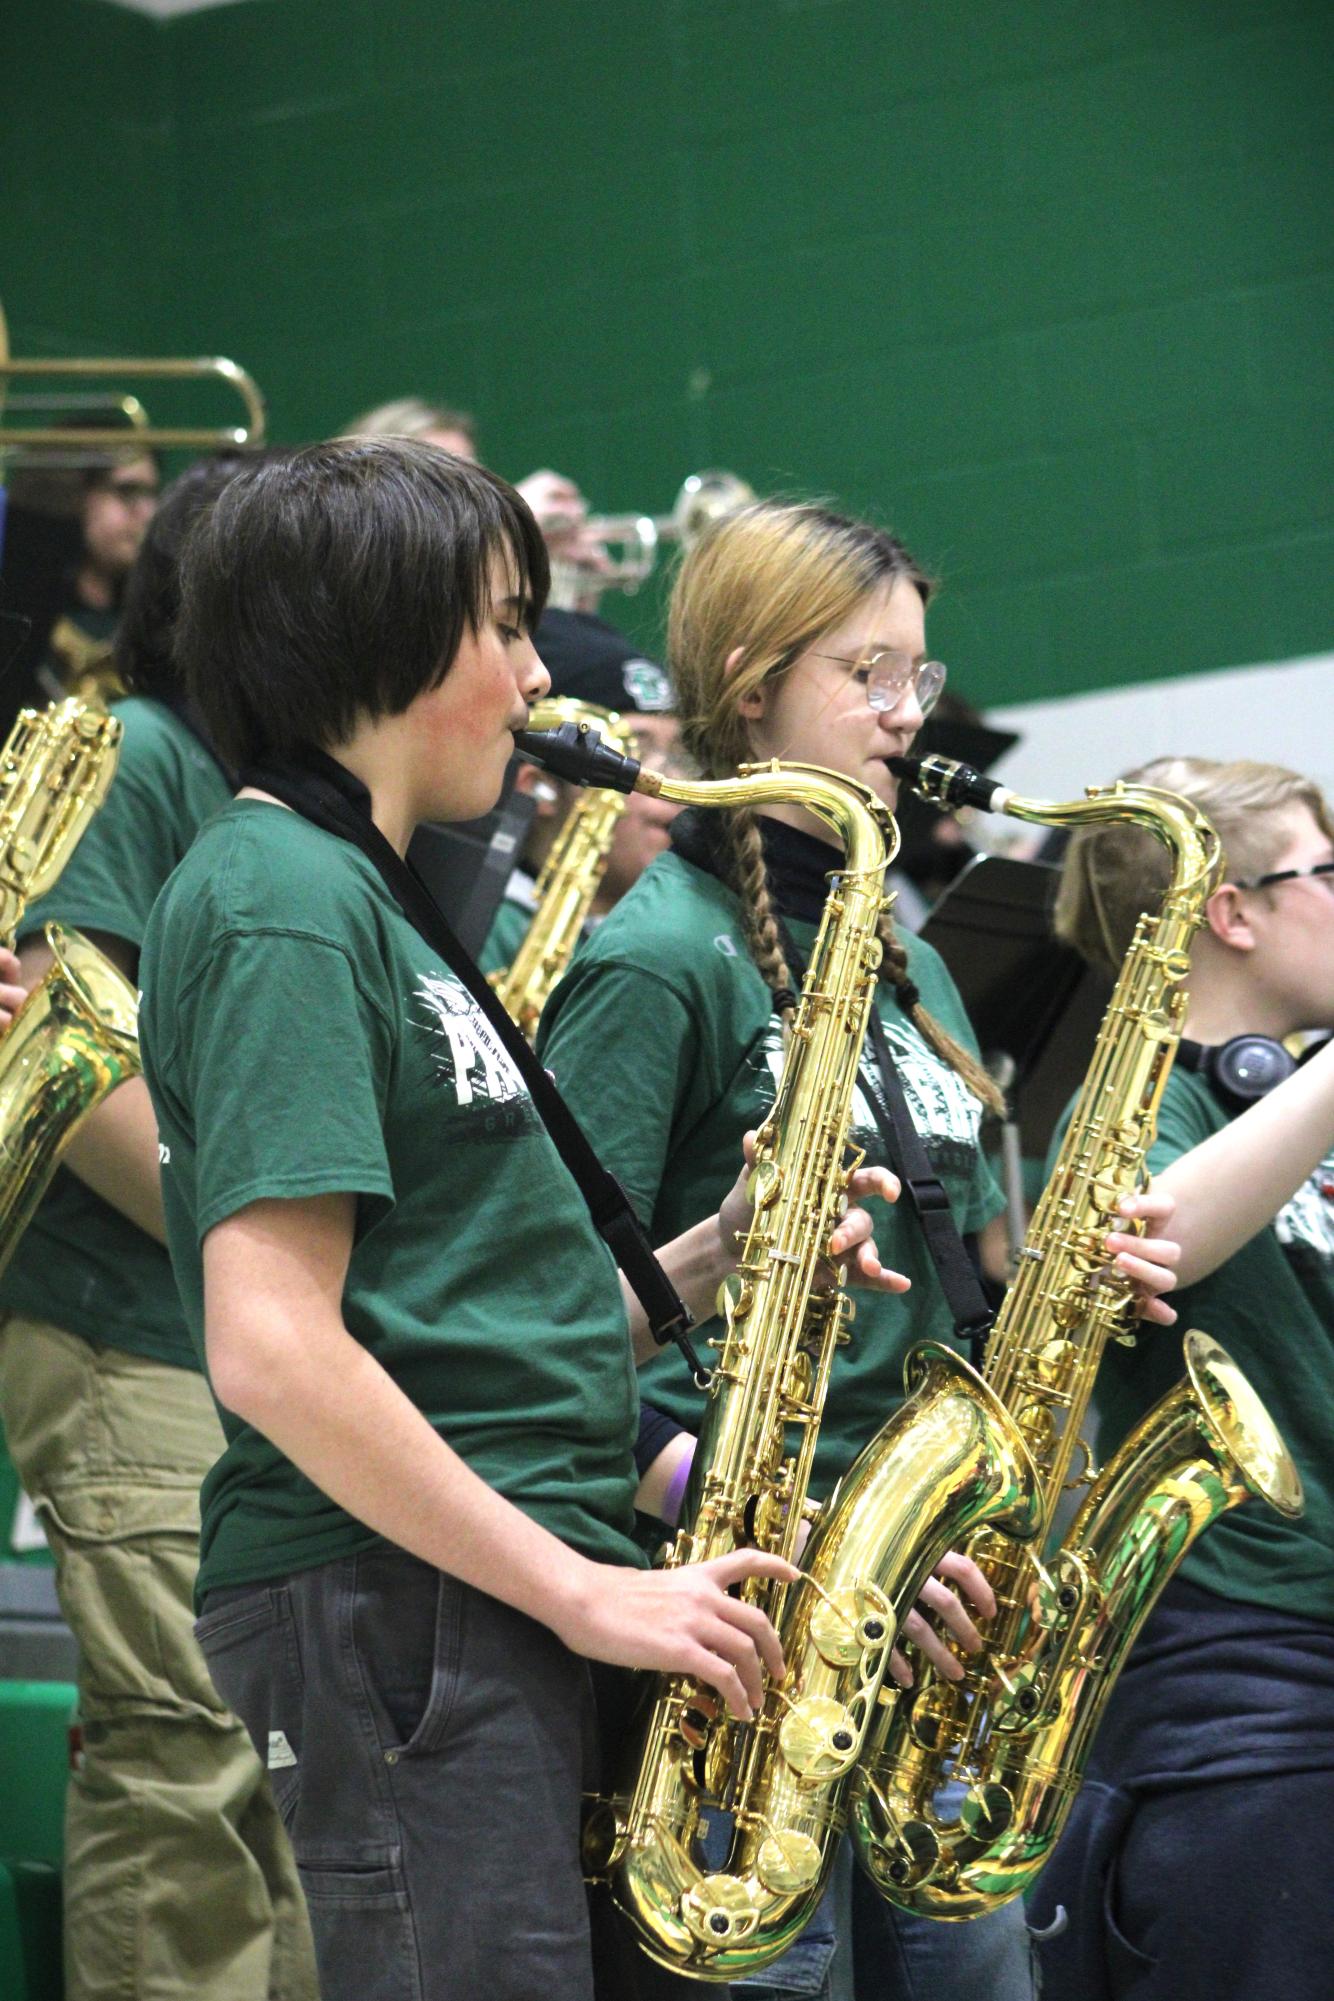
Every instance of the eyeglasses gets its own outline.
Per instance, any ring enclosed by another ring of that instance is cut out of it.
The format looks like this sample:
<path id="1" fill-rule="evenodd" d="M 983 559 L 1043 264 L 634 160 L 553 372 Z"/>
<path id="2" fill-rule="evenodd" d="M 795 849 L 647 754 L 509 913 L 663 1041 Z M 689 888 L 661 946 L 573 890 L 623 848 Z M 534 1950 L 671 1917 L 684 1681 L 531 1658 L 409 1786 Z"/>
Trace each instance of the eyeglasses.
<path id="1" fill-rule="evenodd" d="M 120 481 L 112 479 L 99 484 L 98 490 L 112 494 L 124 505 L 129 506 L 137 503 L 156 502 L 159 496 L 159 488 L 155 484 L 145 481 L 130 480 Z"/>
<path id="2" fill-rule="evenodd" d="M 931 660 L 919 663 L 906 653 L 880 648 L 857 659 L 813 651 L 814 657 L 831 660 L 845 667 L 865 689 L 869 707 L 878 714 L 891 714 L 911 691 L 923 716 L 930 713 L 944 688 L 947 670 L 942 662 Z"/>
<path id="3" fill-rule="evenodd" d="M 1268 873 L 1250 882 L 1235 882 L 1232 887 L 1243 890 L 1258 889 L 1292 881 L 1310 878 L 1325 881 L 1334 891 L 1334 859 L 1316 864 L 1306 869 L 1291 869 Z"/>

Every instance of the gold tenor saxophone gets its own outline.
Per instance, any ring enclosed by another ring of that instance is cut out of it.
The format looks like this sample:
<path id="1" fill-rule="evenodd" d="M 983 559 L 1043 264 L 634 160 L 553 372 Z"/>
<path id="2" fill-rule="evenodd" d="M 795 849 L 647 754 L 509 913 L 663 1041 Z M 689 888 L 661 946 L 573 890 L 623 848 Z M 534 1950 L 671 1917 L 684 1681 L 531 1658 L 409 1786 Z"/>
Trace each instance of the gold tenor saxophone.
<path id="1" fill-rule="evenodd" d="M 945 1347 L 924 1343 L 912 1356 L 913 1395 L 857 1463 L 810 1540 L 802 1578 L 791 1586 L 753 1579 L 744 1594 L 768 1614 L 781 1636 L 787 1671 L 750 1724 L 728 1719 L 713 1692 L 687 1676 L 653 1677 L 643 1726 L 621 1786 L 590 1815 L 584 1853 L 590 1873 L 607 1877 L 643 1948 L 661 1965 L 717 1982 L 765 1966 L 792 1943 L 820 1900 L 844 1824 L 846 1788 L 872 1728 L 895 1632 L 939 1556 L 980 1523 L 994 1521 L 1018 1538 L 1036 1528 L 1036 1477 L 1016 1427 L 974 1371 Z M 823 1257 L 860 1155 L 848 1146 L 854 1083 L 877 978 L 884 870 L 898 843 L 893 819 L 868 789 L 808 764 L 747 767 L 735 780 L 696 783 L 667 780 L 603 751 L 592 733 L 573 729 L 519 742 L 564 777 L 622 784 L 700 807 L 798 802 L 834 831 L 844 848 L 814 948 L 775 1105 L 757 1137 L 751 1187 L 755 1213 L 738 1266 L 719 1296 L 725 1326 L 690 1492 L 668 1564 L 698 1563 L 744 1545 L 794 1555 L 833 1356 L 853 1306 Z"/>
<path id="2" fill-rule="evenodd" d="M 982 1655 L 963 1657 L 964 1681 L 951 1684 L 923 1666 L 912 1691 L 880 1714 L 852 1788 L 851 1826 L 858 1857 L 889 1901 L 924 1915 L 961 1920 L 989 1911 L 1029 1888 L 1062 1831 L 1115 1676 L 1159 1594 L 1195 1540 L 1221 1512 L 1256 1494 L 1290 1517 L 1302 1512 L 1301 1482 L 1278 1432 L 1248 1382 L 1217 1343 L 1196 1330 L 1184 1335 L 1186 1378 L 1146 1416 L 1096 1478 L 1080 1431 L 1106 1340 L 1132 1338 L 1129 1283 L 1109 1269 L 1103 1244 L 1124 1195 L 1142 1186 L 1160 1101 L 1180 1037 L 1190 941 L 1222 869 L 1218 837 L 1196 808 L 1170 793 L 1117 784 L 1060 805 L 1020 799 L 964 766 L 929 758 L 890 760 L 899 776 L 939 804 L 971 804 L 1046 826 L 1129 820 L 1150 830 L 1172 854 L 1172 879 L 1159 913 L 1141 918 L 1099 1032 L 1091 1066 L 989 1342 L 984 1378 L 1015 1420 L 1041 1472 L 1041 1538 L 1024 1549 L 996 1522 L 976 1533 L 969 1548 L 992 1582 L 998 1603 Z M 1062 1543 L 1040 1555 L 1063 1489 L 1082 1484 L 1088 1492 Z M 962 1804 L 942 1805 L 941 1788 L 959 1781 Z"/>
<path id="3" fill-rule="evenodd" d="M 136 995 L 122 975 L 82 935 L 49 924 L 45 934 L 55 960 L 0 1038 L 0 1273 L 5 1269 L 55 1170 L 61 1153 L 83 1120 L 112 1088 L 139 1070 Z M 119 755 L 121 725 L 112 715 L 77 701 L 67 701 L 42 712 L 22 711 L 0 755 L 0 936 L 11 946 L 26 904 L 51 887 L 110 785 Z"/>
<path id="4" fill-rule="evenodd" d="M 594 789 L 577 796 L 541 870 L 535 886 L 536 911 L 510 968 L 491 977 L 499 999 L 528 1039 L 534 1038 L 545 1003 L 572 957 L 608 863 L 612 840 L 627 802 L 623 793 Z M 581 722 L 594 726 L 623 756 L 634 758 L 637 744 L 629 723 L 618 714 L 582 700 L 555 697 L 534 705 L 529 729 L 538 733 Z"/>

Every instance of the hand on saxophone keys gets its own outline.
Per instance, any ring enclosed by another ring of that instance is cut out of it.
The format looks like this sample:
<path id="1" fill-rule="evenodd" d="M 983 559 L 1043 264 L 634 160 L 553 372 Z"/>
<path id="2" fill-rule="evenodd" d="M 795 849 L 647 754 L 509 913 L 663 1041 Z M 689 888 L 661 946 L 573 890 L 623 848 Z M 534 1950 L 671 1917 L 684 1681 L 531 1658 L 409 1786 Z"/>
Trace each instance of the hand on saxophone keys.
<path id="1" fill-rule="evenodd" d="M 857 1168 L 848 1178 L 846 1207 L 833 1232 L 827 1250 L 831 1261 L 842 1266 L 847 1283 L 890 1293 L 903 1293 L 909 1290 L 912 1282 L 905 1276 L 881 1264 L 876 1247 L 873 1218 L 863 1203 L 874 1198 L 893 1205 L 901 1193 L 899 1179 L 885 1166 Z M 752 1218 L 751 1171 L 754 1162 L 756 1134 L 752 1131 L 743 1136 L 744 1169 L 718 1211 L 719 1230 L 725 1247 L 743 1242 Z"/>
<path id="2" fill-rule="evenodd" d="M 661 1570 L 641 1571 L 581 1559 L 561 1617 L 548 1621 L 567 1646 L 577 1653 L 614 1664 L 688 1675 L 718 1692 L 734 1716 L 748 1722 L 763 1705 L 765 1674 L 780 1683 L 786 1672 L 779 1637 L 767 1616 L 757 1607 L 730 1595 L 730 1588 L 756 1576 L 794 1583 L 800 1572 L 776 1553 L 740 1547 L 710 1561 Z"/>
<path id="3" fill-rule="evenodd" d="M 0 946 L 0 1033 L 7 1027 L 27 997 L 27 987 L 23 984 L 20 963 L 16 953 Z"/>
<path id="4" fill-rule="evenodd" d="M 985 1644 L 962 1598 L 950 1585 L 957 1585 L 974 1609 L 986 1619 L 994 1616 L 997 1608 L 993 1589 L 977 1563 L 961 1552 L 948 1550 L 935 1567 L 934 1575 L 926 1580 L 916 1606 L 903 1622 L 901 1637 L 912 1643 L 944 1679 L 955 1682 L 964 1679 L 964 1667 L 949 1642 L 972 1654 L 979 1653 Z M 913 1671 L 902 1651 L 896 1647 L 890 1657 L 890 1674 L 902 1689 L 913 1686 Z M 943 1635 L 930 1620 L 935 1619 L 946 1629 Z"/>
<path id="5" fill-rule="evenodd" d="M 1117 1272 L 1130 1280 L 1141 1319 L 1165 1326 L 1173 1325 L 1179 1316 L 1162 1295 L 1174 1289 L 1178 1282 L 1175 1268 L 1180 1258 L 1180 1246 L 1170 1238 L 1144 1235 L 1129 1229 L 1110 1233 L 1105 1240 Z M 1169 1224 L 1176 1205 L 1172 1194 L 1150 1188 L 1123 1198 L 1119 1211 L 1132 1223 Z"/>
<path id="6" fill-rule="evenodd" d="M 906 1276 L 880 1264 L 874 1234 L 874 1220 L 861 1203 L 874 1197 L 890 1205 L 899 1199 L 902 1187 L 898 1179 L 886 1166 L 858 1168 L 849 1179 L 847 1208 L 832 1236 L 828 1248 L 830 1257 L 842 1265 L 847 1282 L 890 1293 L 903 1293 L 911 1289 L 911 1282 Z"/>

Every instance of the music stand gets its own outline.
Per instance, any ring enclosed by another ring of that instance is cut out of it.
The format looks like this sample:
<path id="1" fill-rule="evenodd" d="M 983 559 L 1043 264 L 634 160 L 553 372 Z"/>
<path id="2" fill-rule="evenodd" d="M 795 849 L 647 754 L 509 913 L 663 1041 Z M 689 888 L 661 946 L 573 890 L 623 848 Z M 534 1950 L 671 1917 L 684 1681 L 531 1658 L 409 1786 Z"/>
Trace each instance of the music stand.
<path id="1" fill-rule="evenodd" d="M 1011 1110 L 1004 1145 L 1013 1230 L 1017 1214 L 1017 1157 L 1044 1160 L 1057 1124 L 1083 1079 L 1112 983 L 1053 935 L 1051 918 L 1059 871 L 1053 864 L 982 855 L 971 862 L 935 905 L 920 933 L 937 949 L 953 977 L 985 1056 L 1003 1053 L 1014 1067 L 1008 1084 Z"/>

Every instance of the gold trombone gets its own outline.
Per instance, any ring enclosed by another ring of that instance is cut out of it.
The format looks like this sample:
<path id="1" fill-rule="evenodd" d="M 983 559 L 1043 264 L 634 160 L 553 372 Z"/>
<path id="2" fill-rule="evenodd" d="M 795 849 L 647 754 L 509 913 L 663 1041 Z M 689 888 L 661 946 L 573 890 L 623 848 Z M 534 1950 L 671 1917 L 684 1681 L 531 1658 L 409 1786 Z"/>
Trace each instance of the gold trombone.
<path id="1" fill-rule="evenodd" d="M 97 383 L 129 377 L 158 381 L 210 379 L 224 383 L 241 400 L 246 421 L 241 426 L 153 426 L 137 396 L 72 398 L 64 407 L 117 409 L 125 422 L 104 425 L 56 426 L 0 426 L 0 454 L 35 453 L 35 464 L 70 463 L 63 455 L 162 449 L 223 451 L 263 445 L 267 431 L 263 395 L 249 373 L 226 357 L 167 358 L 12 358 L 4 318 L 0 309 L 0 404 L 12 380 L 64 383 Z M 40 393 L 26 407 L 51 408 L 53 400 Z"/>

